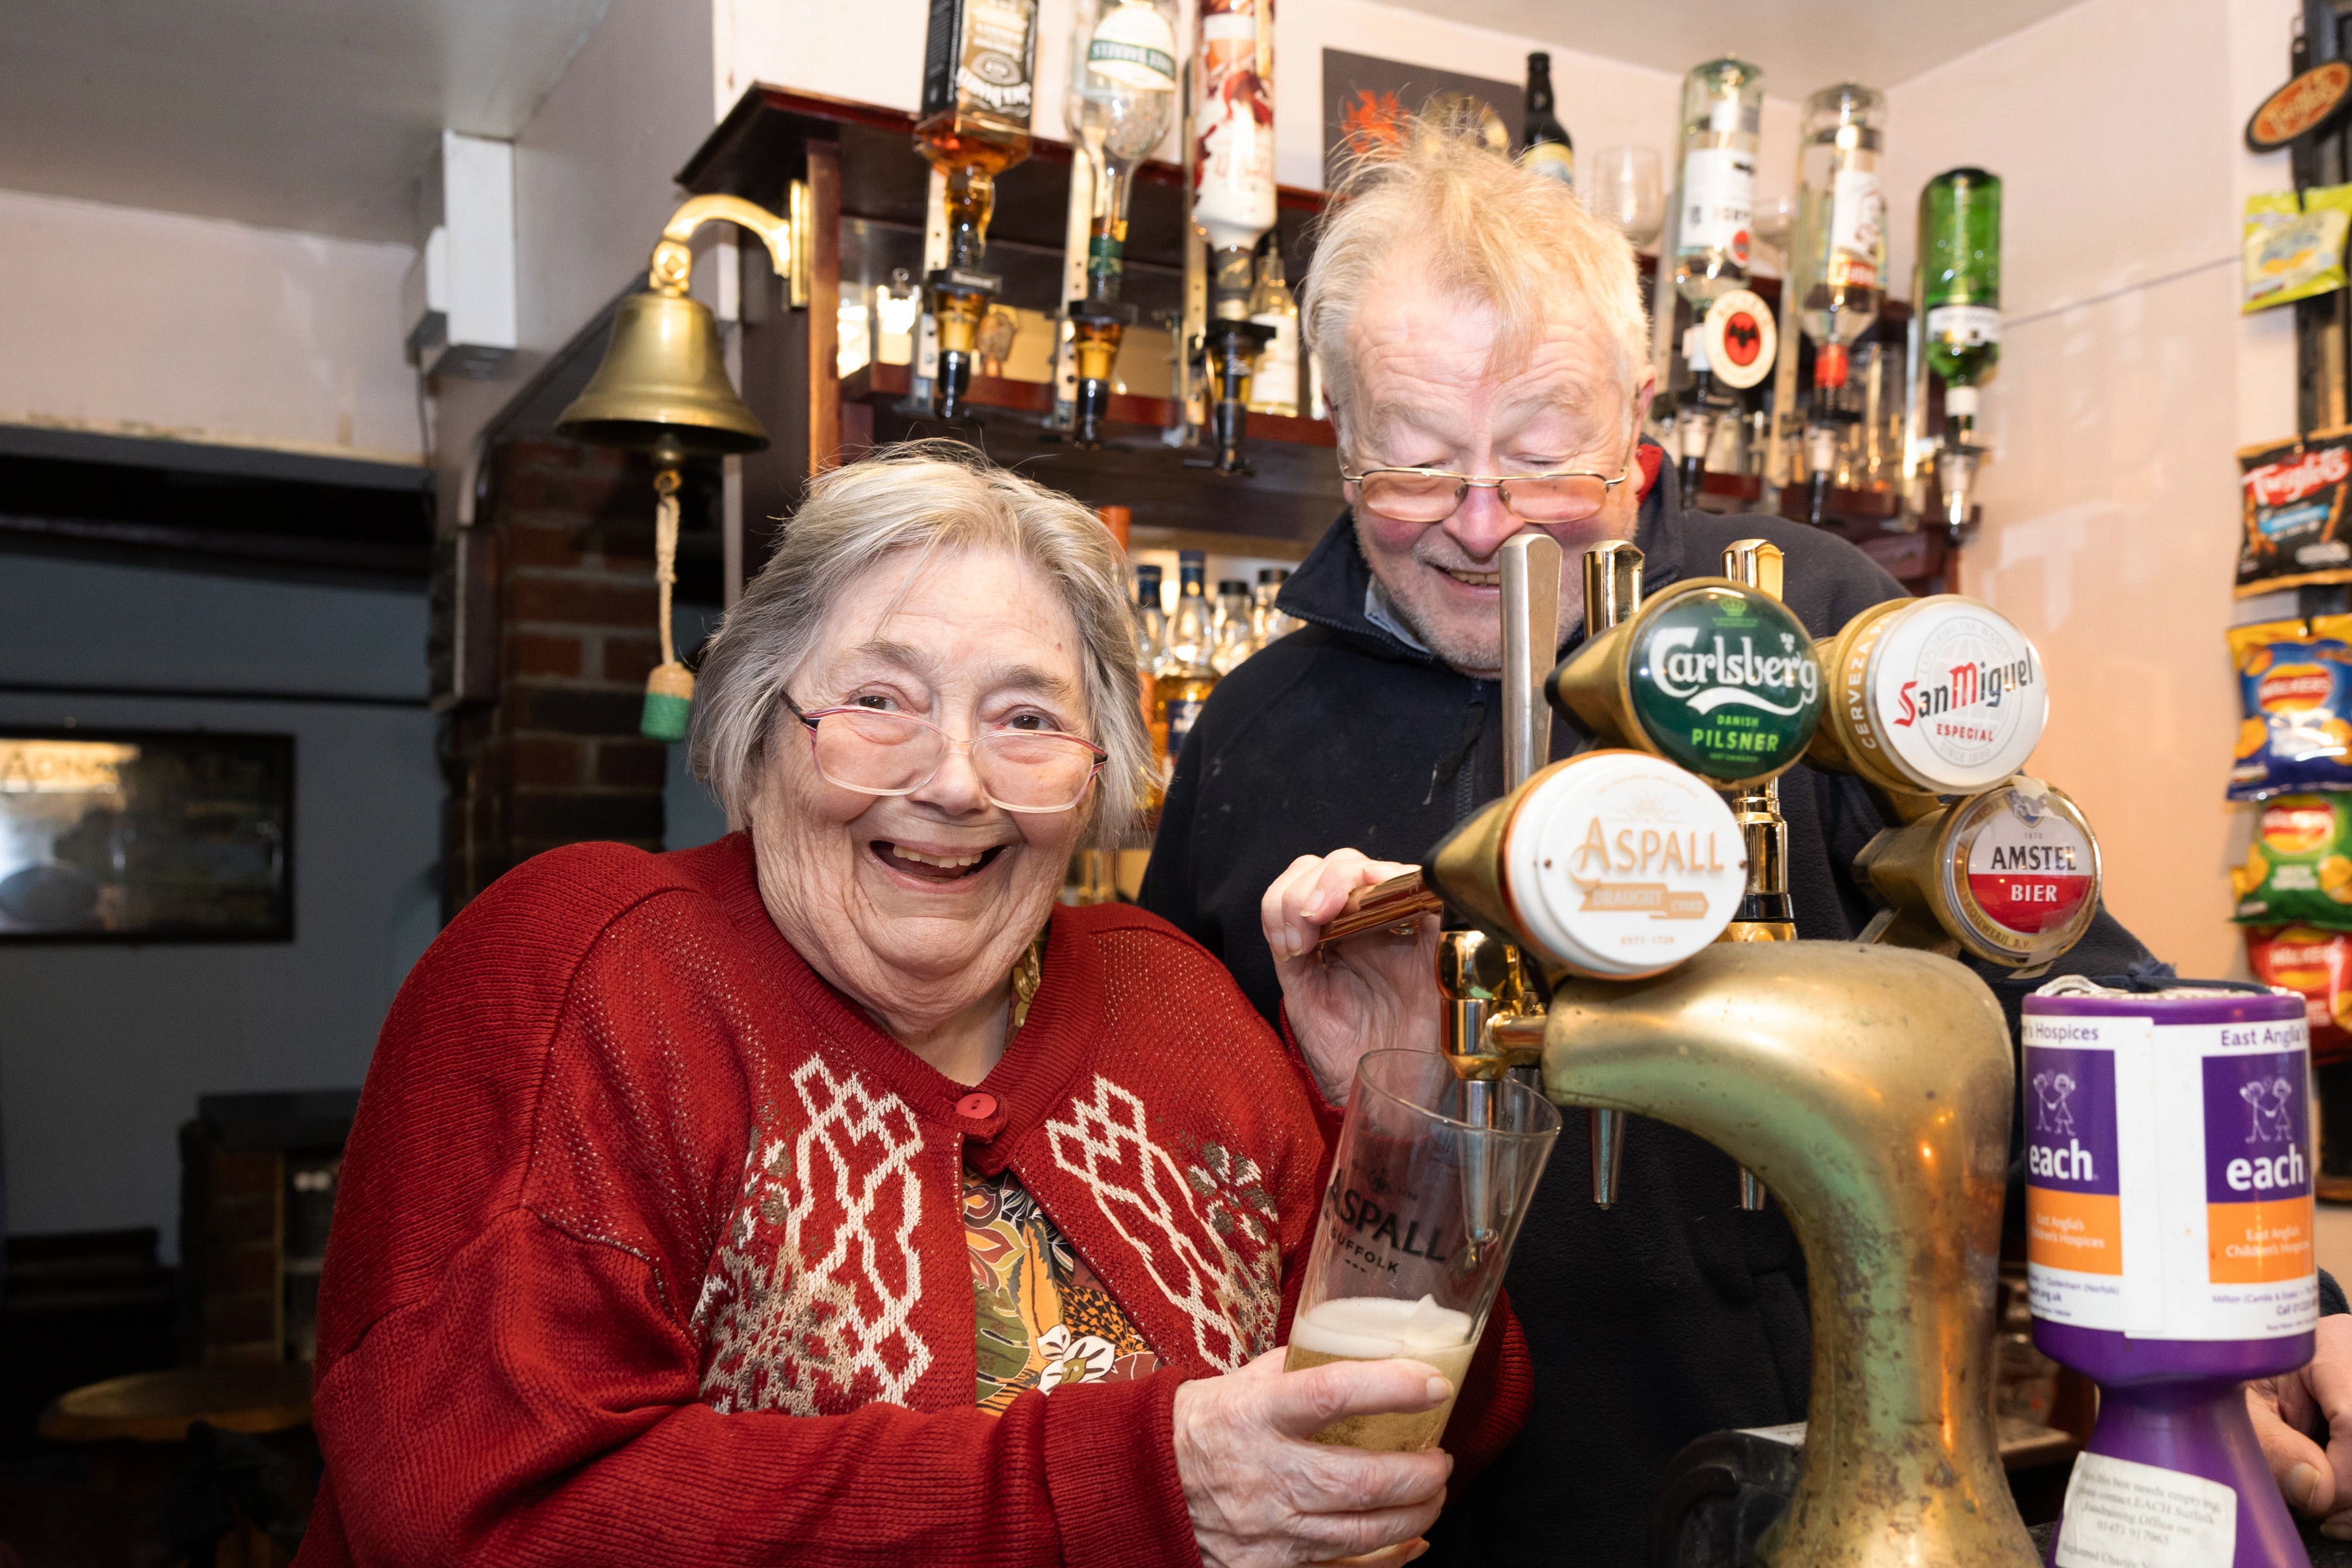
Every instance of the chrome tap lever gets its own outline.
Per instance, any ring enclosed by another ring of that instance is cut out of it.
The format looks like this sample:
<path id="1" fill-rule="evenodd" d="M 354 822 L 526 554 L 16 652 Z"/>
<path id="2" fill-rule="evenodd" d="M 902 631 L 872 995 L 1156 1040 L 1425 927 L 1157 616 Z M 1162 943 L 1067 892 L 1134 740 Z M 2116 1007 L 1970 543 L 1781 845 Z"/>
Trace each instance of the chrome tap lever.
<path id="1" fill-rule="evenodd" d="M 1557 661 L 1559 640 L 1559 590 L 1563 556 L 1559 543 L 1548 535 L 1530 531 L 1506 541 L 1500 551 L 1502 619 L 1501 683 L 1504 721 L 1504 790 L 1516 789 L 1549 761 L 1552 713 L 1542 693 L 1544 679 Z"/>
<path id="2" fill-rule="evenodd" d="M 1631 542 L 1612 541 L 1592 547 L 1584 556 L 1584 626 L 1588 642 L 1634 614 L 1641 603 L 1643 553 Z M 1620 1110 L 1591 1108 L 1588 1111 L 1592 1199 L 1598 1207 L 1612 1207 L 1616 1200 L 1622 1159 L 1625 1115 Z"/>

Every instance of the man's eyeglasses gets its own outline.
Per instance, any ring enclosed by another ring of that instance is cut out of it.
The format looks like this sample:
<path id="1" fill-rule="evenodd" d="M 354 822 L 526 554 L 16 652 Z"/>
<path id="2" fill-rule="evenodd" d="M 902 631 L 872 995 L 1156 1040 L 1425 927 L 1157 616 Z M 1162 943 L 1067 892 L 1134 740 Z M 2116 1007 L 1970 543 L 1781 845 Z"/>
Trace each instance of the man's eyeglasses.
<path id="1" fill-rule="evenodd" d="M 992 804 L 1009 812 L 1038 814 L 1067 810 L 1078 805 L 1109 753 L 1078 736 L 1063 731 L 987 729 L 969 742 L 954 742 L 940 728 L 913 715 L 856 706 L 837 706 L 803 712 L 787 694 L 783 704 L 809 730 L 817 771 L 829 784 L 872 796 L 907 796 L 933 779 L 950 751 L 969 755 L 982 793 Z"/>
<path id="2" fill-rule="evenodd" d="M 1375 468 L 1351 472 L 1342 463 L 1342 479 L 1359 486 L 1359 504 L 1366 510 L 1398 521 L 1417 524 L 1439 524 L 1453 516 L 1472 489 L 1493 488 L 1505 509 L 1519 521 L 1532 524 L 1572 523 L 1599 513 L 1612 490 L 1633 475 L 1631 459 L 1616 478 L 1588 471 L 1556 471 L 1527 475 L 1475 476 L 1426 468 Z"/>

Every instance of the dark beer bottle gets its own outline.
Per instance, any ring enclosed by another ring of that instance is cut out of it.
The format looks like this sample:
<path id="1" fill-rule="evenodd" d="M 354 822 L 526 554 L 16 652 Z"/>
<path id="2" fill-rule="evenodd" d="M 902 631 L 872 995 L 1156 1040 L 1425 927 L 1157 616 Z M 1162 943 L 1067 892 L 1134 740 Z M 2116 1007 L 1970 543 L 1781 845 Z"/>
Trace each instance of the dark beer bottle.
<path id="1" fill-rule="evenodd" d="M 1525 102 L 1523 165 L 1574 187 L 1574 153 L 1569 133 L 1556 116 L 1548 53 L 1533 52 L 1528 55 Z"/>

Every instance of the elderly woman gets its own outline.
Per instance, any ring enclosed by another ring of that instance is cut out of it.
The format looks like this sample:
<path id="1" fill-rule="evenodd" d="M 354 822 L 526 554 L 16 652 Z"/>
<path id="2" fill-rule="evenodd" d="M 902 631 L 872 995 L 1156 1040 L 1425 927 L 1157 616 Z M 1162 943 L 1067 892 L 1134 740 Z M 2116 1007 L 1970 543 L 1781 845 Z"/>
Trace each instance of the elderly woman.
<path id="1" fill-rule="evenodd" d="M 709 653 L 694 755 L 739 831 L 702 849 L 660 856 L 600 844 L 541 856 L 477 899 L 417 965 L 389 1016 L 350 1145 L 320 1306 L 316 1415 L 327 1470 L 303 1564 L 946 1563 L 1286 1565 L 1411 1544 L 1441 1506 L 1450 1458 L 1320 1447 L 1309 1436 L 1346 1413 L 1427 1409 L 1450 1391 L 1418 1363 L 1352 1363 L 1286 1374 L 1278 1348 L 1318 1209 L 1328 1115 L 1293 1056 L 1201 948 L 1139 910 L 1055 905 L 1073 847 L 1127 827 L 1148 758 L 1119 554 L 1085 510 L 1018 477 L 929 448 L 900 449 L 823 476 Z M 1425 950 L 1401 942 L 1299 983 L 1288 1022 L 1319 1076 L 1335 1082 L 1366 1046 L 1433 1038 Z M 1450 1436 L 1465 1460 L 1492 1454 L 1517 1426 L 1526 1379 L 1494 1331 L 1467 1380 Z"/>

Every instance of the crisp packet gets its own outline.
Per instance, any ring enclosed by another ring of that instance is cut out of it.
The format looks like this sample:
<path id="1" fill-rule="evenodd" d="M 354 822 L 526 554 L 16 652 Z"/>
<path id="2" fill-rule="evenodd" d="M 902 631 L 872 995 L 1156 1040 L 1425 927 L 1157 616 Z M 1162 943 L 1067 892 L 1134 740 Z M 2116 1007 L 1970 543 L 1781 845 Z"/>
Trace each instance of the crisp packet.
<path id="1" fill-rule="evenodd" d="M 2231 873 L 2236 921 L 2248 924 L 2305 923 L 2329 929 L 2352 929 L 2352 796 L 2333 794 L 2284 795 L 2263 803 L 2245 864 Z"/>
<path id="2" fill-rule="evenodd" d="M 2275 927 L 2249 927 L 2245 933 L 2250 969 L 2262 983 L 2299 992 L 2305 998 L 2314 1064 L 2352 1058 L 2352 933 L 2301 925 Z"/>
<path id="3" fill-rule="evenodd" d="M 2229 798 L 2247 801 L 2298 790 L 2352 788 L 2352 616 L 2326 616 L 2303 621 L 2265 623 L 2231 628 L 2228 635 L 2239 671 L 2242 715 L 2228 790 Z"/>
<path id="4" fill-rule="evenodd" d="M 2242 531 L 2234 592 L 2242 597 L 2296 585 L 2352 581 L 2352 542 L 2344 537 L 2347 492 L 2352 487 L 2352 426 L 2240 449 Z"/>
<path id="5" fill-rule="evenodd" d="M 2347 280 L 2345 260 L 2347 229 L 2352 227 L 2352 185 L 2334 185 L 2291 192 L 2263 193 L 2247 199 L 2242 229 L 2242 312 L 2251 312 L 2321 295 L 2344 287 Z"/>

